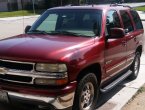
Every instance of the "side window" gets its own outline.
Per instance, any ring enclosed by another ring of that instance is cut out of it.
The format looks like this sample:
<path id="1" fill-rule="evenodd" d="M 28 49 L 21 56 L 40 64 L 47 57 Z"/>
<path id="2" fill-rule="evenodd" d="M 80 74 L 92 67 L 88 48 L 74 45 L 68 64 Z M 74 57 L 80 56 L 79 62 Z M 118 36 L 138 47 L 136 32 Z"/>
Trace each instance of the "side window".
<path id="1" fill-rule="evenodd" d="M 143 29 L 142 23 L 139 16 L 137 12 L 133 10 L 130 11 L 130 12 L 133 18 L 134 24 L 135 22 L 136 29 Z"/>
<path id="2" fill-rule="evenodd" d="M 133 27 L 130 16 L 128 14 L 126 11 L 120 11 L 121 16 L 123 21 L 124 29 L 128 32 L 129 32 L 133 31 Z"/>
<path id="3" fill-rule="evenodd" d="M 110 35 L 110 29 L 113 28 L 117 27 L 120 28 L 121 27 L 120 22 L 120 20 L 116 11 L 112 10 L 107 13 L 106 22 L 106 35 Z"/>

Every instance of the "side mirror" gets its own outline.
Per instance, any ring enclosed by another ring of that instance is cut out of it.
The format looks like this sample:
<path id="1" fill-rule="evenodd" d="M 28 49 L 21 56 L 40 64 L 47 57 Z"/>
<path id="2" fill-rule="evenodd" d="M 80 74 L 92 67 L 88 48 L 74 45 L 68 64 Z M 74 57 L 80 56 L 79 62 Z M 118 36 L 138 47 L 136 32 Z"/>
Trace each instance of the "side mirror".
<path id="1" fill-rule="evenodd" d="M 27 25 L 29 26 L 26 26 L 25 30 L 25 34 L 26 33 L 30 30 L 31 26 Z"/>
<path id="2" fill-rule="evenodd" d="M 109 38 L 121 38 L 125 36 L 125 32 L 123 28 L 111 28 L 110 30 L 110 34 Z"/>

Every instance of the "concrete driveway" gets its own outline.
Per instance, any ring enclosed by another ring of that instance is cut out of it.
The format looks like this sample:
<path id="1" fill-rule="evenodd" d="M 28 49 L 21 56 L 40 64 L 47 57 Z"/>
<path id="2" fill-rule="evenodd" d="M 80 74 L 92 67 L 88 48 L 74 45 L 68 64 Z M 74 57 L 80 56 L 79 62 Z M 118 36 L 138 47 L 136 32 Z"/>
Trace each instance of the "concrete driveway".
<path id="1" fill-rule="evenodd" d="M 136 7 L 141 6 L 145 6 L 145 2 L 140 2 L 142 3 L 123 3 L 123 5 L 129 5 L 131 7 Z"/>

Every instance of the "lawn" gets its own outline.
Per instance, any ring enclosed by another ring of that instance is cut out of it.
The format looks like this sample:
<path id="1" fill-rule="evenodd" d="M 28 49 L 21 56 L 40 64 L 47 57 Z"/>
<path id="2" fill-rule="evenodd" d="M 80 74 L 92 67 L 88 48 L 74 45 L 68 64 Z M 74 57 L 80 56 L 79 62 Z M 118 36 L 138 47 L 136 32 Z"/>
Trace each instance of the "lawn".
<path id="1" fill-rule="evenodd" d="M 12 17 L 23 16 L 27 16 L 34 15 L 34 12 L 31 10 L 22 10 L 24 11 L 21 10 L 19 11 L 5 12 L 0 12 L 0 18 L 8 17 Z M 40 14 L 45 10 L 37 10 L 36 12 L 36 16 L 38 14 Z"/>
<path id="2" fill-rule="evenodd" d="M 135 9 L 139 11 L 145 11 L 145 6 L 140 6 L 142 7 L 136 7 Z"/>

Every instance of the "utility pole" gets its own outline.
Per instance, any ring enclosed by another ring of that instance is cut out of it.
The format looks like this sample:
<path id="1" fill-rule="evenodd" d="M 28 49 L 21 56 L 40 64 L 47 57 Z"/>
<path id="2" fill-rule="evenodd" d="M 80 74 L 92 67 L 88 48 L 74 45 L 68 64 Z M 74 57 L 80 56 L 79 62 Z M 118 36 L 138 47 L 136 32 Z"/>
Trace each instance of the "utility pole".
<path id="1" fill-rule="evenodd" d="M 24 7 L 23 6 L 23 0 L 21 0 L 21 1 L 22 11 Z"/>
<path id="2" fill-rule="evenodd" d="M 8 11 L 11 11 L 11 7 L 10 2 L 11 1 L 7 0 L 7 3 Z"/>
<path id="3" fill-rule="evenodd" d="M 76 1 L 78 2 L 78 5 L 80 5 L 80 0 Z"/>
<path id="4" fill-rule="evenodd" d="M 62 0 L 60 0 L 61 2 L 61 7 L 62 5 Z"/>
<path id="5" fill-rule="evenodd" d="M 33 6 L 33 10 L 35 16 L 35 0 L 32 0 Z"/>

